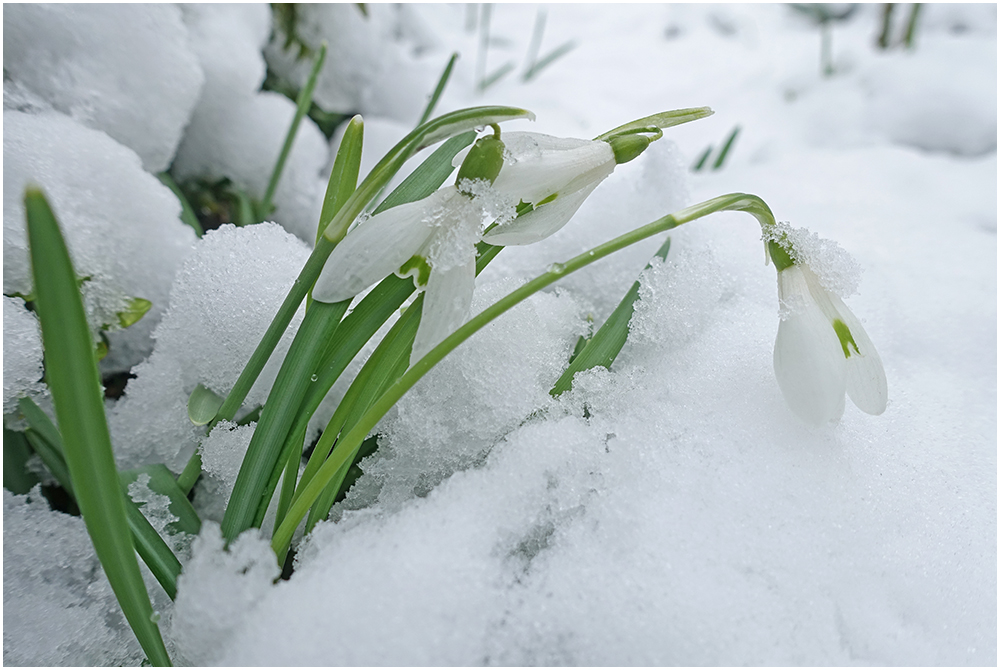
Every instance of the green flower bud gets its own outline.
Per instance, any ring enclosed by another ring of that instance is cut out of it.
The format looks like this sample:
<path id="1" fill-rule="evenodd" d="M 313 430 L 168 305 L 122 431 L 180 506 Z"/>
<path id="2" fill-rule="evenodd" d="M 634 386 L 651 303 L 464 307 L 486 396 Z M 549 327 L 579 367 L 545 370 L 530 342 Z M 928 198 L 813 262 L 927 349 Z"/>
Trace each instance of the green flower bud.
<path id="1" fill-rule="evenodd" d="M 504 144 L 497 135 L 483 137 L 477 140 L 469 152 L 459 169 L 456 184 L 461 184 L 463 180 L 485 180 L 492 184 L 496 179 L 503 165 Z"/>
<path id="2" fill-rule="evenodd" d="M 649 145 L 652 139 L 646 136 L 639 134 L 628 134 L 614 137 L 607 141 L 611 146 L 614 153 L 615 160 L 617 164 L 627 163 L 640 155 Z"/>

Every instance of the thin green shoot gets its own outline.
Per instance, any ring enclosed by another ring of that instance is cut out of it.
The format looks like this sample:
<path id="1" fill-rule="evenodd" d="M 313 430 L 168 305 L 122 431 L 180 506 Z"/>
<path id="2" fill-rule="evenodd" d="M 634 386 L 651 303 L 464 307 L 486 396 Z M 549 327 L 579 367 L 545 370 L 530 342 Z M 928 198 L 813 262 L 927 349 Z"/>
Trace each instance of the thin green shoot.
<path id="1" fill-rule="evenodd" d="M 576 41 L 570 40 L 555 48 L 531 67 L 523 76 L 523 81 L 527 82 L 533 79 L 543 70 L 560 58 L 566 55 L 576 47 Z"/>
<path id="2" fill-rule="evenodd" d="M 417 125 L 422 125 L 430 118 L 450 78 L 455 63 L 459 56 L 459 52 L 453 52 L 439 80 Z"/>
<path id="3" fill-rule="evenodd" d="M 312 103 L 312 97 L 320 71 L 325 61 L 327 50 L 325 41 L 321 46 L 306 84 L 299 94 L 295 114 L 276 162 L 263 197 L 257 209 L 257 218 L 263 218 L 269 216 L 272 211 L 272 201 L 303 117 L 308 113 Z"/>
<path id="4" fill-rule="evenodd" d="M 170 172 L 161 172 L 157 174 L 157 178 L 173 192 L 180 202 L 182 209 L 180 216 L 181 221 L 193 229 L 199 238 L 204 235 L 204 231 L 197 217 L 186 196 L 169 173 Z"/>
<path id="5" fill-rule="evenodd" d="M 713 171 L 717 171 L 723 167 L 727 157 L 740 131 L 741 127 L 738 124 L 730 133 L 724 143 L 712 167 Z"/>
<path id="6" fill-rule="evenodd" d="M 629 324 L 634 311 L 634 306 L 639 294 L 640 282 L 636 280 L 617 307 L 597 332 L 572 359 L 569 365 L 550 391 L 551 395 L 558 396 L 571 388 L 573 379 L 576 373 L 599 366 L 609 369 L 626 342 L 629 332 Z M 670 237 L 653 256 L 662 260 L 666 258 L 670 247 Z"/>
<path id="7" fill-rule="evenodd" d="M 504 77 L 515 69 L 516 65 L 513 61 L 509 61 L 503 65 L 481 81 L 479 87 L 480 92 L 483 92 L 498 82 Z"/>

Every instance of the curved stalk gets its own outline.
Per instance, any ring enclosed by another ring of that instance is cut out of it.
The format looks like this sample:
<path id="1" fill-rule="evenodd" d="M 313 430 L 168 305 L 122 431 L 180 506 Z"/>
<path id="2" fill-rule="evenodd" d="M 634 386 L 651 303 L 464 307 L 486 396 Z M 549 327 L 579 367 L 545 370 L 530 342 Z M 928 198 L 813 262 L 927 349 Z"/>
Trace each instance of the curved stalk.
<path id="1" fill-rule="evenodd" d="M 436 364 L 468 338 L 493 320 L 527 298 L 565 276 L 630 245 L 688 222 L 718 211 L 746 211 L 757 218 L 762 227 L 774 225 L 774 217 L 766 203 L 758 197 L 750 194 L 735 193 L 715 198 L 661 218 L 583 253 L 564 263 L 552 265 L 548 271 L 514 291 L 473 317 L 412 366 L 378 399 L 349 431 L 341 437 L 331 454 L 293 502 L 284 520 L 273 535 L 272 546 L 277 556 L 285 555 L 296 528 L 312 505 L 341 468 L 352 458 L 368 434 L 395 403 Z"/>

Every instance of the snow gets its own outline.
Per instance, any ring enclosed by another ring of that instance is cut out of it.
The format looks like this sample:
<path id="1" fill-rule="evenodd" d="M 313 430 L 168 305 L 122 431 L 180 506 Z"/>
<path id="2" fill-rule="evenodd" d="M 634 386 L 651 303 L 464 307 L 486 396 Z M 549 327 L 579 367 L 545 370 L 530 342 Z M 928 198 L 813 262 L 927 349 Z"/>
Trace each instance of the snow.
<path id="1" fill-rule="evenodd" d="M 126 307 L 129 297 L 145 298 L 154 304 L 142 320 L 129 328 L 109 333 L 109 353 L 103 367 L 106 372 L 125 371 L 148 355 L 152 347 L 150 334 L 166 308 L 173 275 L 195 240 L 194 232 L 179 220 L 180 205 L 175 196 L 152 175 L 142 169 L 138 155 L 100 131 L 93 130 L 58 112 L 31 114 L 4 109 L 4 294 L 32 294 L 31 266 L 27 248 L 23 195 L 26 184 L 34 183 L 41 185 L 53 208 L 67 242 L 78 276 L 91 278 L 82 284 L 89 322 L 93 331 L 118 329 L 117 313 Z"/>
<path id="2" fill-rule="evenodd" d="M 153 335 L 157 344 L 151 356 L 132 370 L 136 378 L 129 383 L 127 394 L 111 408 L 108 419 L 119 465 L 127 468 L 158 461 L 179 472 L 196 448 L 202 430 L 194 427 L 188 419 L 186 402 L 198 383 L 224 398 L 231 389 L 310 253 L 306 245 L 274 223 L 264 223 L 242 228 L 226 225 L 203 236 L 179 270 L 170 290 L 170 306 Z M 303 314 L 302 307 L 246 398 L 247 408 L 262 405 Z"/>
<path id="3" fill-rule="evenodd" d="M 643 270 L 667 235 L 658 235 L 565 278 L 506 314 L 447 356 L 378 425 L 380 447 L 345 500 L 297 549 L 291 579 L 282 582 L 265 540 L 250 532 L 225 550 L 216 524 L 253 426 L 220 425 L 201 445 L 206 468 L 193 502 L 207 520 L 187 560 L 174 607 L 162 606 L 165 636 L 178 663 L 246 665 L 996 665 L 996 210 L 996 5 L 923 5 L 915 49 L 875 49 L 882 7 L 866 6 L 831 28 L 833 75 L 821 75 L 819 30 L 783 5 L 549 5 L 541 55 L 573 38 L 577 46 L 526 83 L 522 77 L 537 6 L 493 5 L 485 73 L 512 61 L 516 68 L 484 93 L 477 92 L 480 13 L 463 5 L 368 5 L 368 20 L 351 4 L 303 9 L 302 36 L 332 47 L 316 99 L 338 111 L 370 115 L 373 145 L 388 147 L 415 122 L 451 50 L 462 52 L 438 111 L 480 104 L 522 105 L 539 118 L 503 127 L 584 139 L 659 110 L 707 105 L 716 115 L 669 130 L 637 160 L 616 167 L 562 230 L 535 245 L 506 248 L 477 279 L 474 313 L 558 262 L 687 205 L 735 191 L 763 197 L 802 256 L 863 322 L 885 365 L 890 401 L 883 416 L 868 416 L 849 403 L 839 425 L 810 429 L 789 410 L 774 378 L 772 352 L 780 314 L 773 266 L 766 266 L 760 226 L 746 213 L 715 214 L 672 230 L 669 256 Z M 155 285 L 170 300 L 148 355 L 109 415 L 119 463 L 165 462 L 178 471 L 205 434 L 186 419 L 186 398 L 197 382 L 225 394 L 308 254 L 308 247 L 273 223 L 209 233 Z M 12 664 L 136 663 L 139 653 L 107 591 L 79 521 L 5 492 L 5 612 L 4 661 Z M 185 7 L 186 45 L 207 78 L 174 166 L 192 175 L 225 175 L 262 189 L 291 114 L 290 102 L 259 91 L 267 20 L 258 8 Z M 7 181 L 48 133 L 64 132 L 84 174 L 103 161 L 121 166 L 110 182 L 144 183 L 138 157 L 109 138 L 51 111 L 27 81 L 5 82 L 5 292 L 27 292 L 19 182 Z M 567 394 L 549 396 L 579 336 L 599 326 L 641 276 L 630 337 L 613 366 L 579 373 Z M 311 241 L 331 155 L 315 127 L 305 132 L 301 174 L 274 216 L 294 235 Z M 92 185 L 60 198 L 61 173 L 41 179 L 64 223 L 75 259 L 123 257 L 99 216 L 73 217 Z M 12 298 L 5 302 L 5 354 L 22 357 L 10 393 L 29 392 L 38 358 L 30 335 L 29 313 Z M 691 172 L 690 165 L 738 125 L 742 128 L 723 169 Z M 310 63 L 295 64 L 272 43 L 264 48 L 271 67 L 303 80 Z M 136 188 L 136 200 L 156 212 L 159 190 Z M 274 369 L 265 372 L 247 407 L 264 400 Z M 66 580 L 99 591 L 82 599 L 60 585 Z"/>
<path id="4" fill-rule="evenodd" d="M 190 46 L 177 6 L 132 4 L 62 6 L 57 5 L 27 4 L 4 9 L 4 80 L 6 89 L 9 77 L 46 103 L 89 127 L 107 132 L 111 137 L 140 154 L 145 169 L 155 172 L 169 167 L 200 90 L 204 77 Z"/>
<path id="5" fill-rule="evenodd" d="M 42 346 L 40 332 L 37 317 L 26 309 L 23 299 L 5 297 L 3 301 L 3 330 L 3 350 L 17 354 L 4 357 L 3 382 L 3 410 L 5 417 L 16 415 L 19 397 L 29 397 L 34 399 L 47 393 L 47 389 L 43 383 Z"/>

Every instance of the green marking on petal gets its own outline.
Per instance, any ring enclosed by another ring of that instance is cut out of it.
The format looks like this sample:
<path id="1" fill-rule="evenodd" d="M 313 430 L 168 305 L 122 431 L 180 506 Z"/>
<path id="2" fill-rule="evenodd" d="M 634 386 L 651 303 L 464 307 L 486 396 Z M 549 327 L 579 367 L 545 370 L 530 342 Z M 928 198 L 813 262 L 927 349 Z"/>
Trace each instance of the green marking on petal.
<path id="1" fill-rule="evenodd" d="M 788 268 L 795 264 L 787 249 L 777 242 L 773 241 L 767 241 L 767 248 L 771 259 L 774 263 L 776 268 L 779 272 Z"/>
<path id="2" fill-rule="evenodd" d="M 854 348 L 854 353 L 860 355 L 860 351 L 847 325 L 841 319 L 834 319 L 833 323 L 833 327 L 840 341 L 845 357 L 849 359 L 852 354 L 850 348 Z"/>
<path id="3" fill-rule="evenodd" d="M 422 289 L 426 287 L 429 277 L 431 271 L 431 267 L 426 258 L 419 255 L 414 255 L 402 265 L 396 274 L 401 278 L 412 277 L 415 285 L 418 289 Z"/>
<path id="4" fill-rule="evenodd" d="M 118 321 L 122 328 L 127 328 L 142 319 L 152 306 L 151 301 L 141 298 L 133 297 L 128 299 L 128 303 L 126 309 L 117 313 Z"/>
<path id="5" fill-rule="evenodd" d="M 552 202 L 556 200 L 558 196 L 558 193 L 554 193 L 536 203 L 535 208 Z"/>

